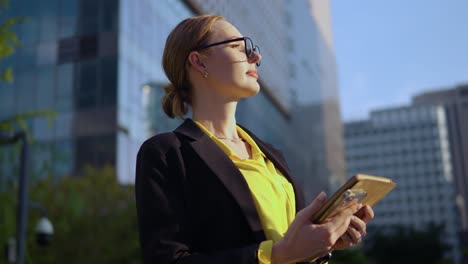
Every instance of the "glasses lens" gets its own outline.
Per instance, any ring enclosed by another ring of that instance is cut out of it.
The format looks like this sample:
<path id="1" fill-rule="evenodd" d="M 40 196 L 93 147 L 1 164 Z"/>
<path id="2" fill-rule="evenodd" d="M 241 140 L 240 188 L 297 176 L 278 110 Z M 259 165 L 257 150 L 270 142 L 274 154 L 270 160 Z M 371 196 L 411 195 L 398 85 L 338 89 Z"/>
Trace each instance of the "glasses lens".
<path id="1" fill-rule="evenodd" d="M 256 44 L 253 50 L 254 51 L 258 53 L 259 54 L 261 54 L 260 49 Z"/>
<path id="2" fill-rule="evenodd" d="M 260 49 L 256 44 L 254 50 L 257 54 L 261 55 L 259 54 L 261 54 Z M 260 66 L 261 62 L 261 60 L 257 60 L 259 61 L 255 64 L 258 66 Z"/>
<path id="3" fill-rule="evenodd" d="M 245 44 L 246 54 L 248 58 L 251 58 L 253 56 L 254 48 L 252 40 L 249 38 L 245 38 Z"/>

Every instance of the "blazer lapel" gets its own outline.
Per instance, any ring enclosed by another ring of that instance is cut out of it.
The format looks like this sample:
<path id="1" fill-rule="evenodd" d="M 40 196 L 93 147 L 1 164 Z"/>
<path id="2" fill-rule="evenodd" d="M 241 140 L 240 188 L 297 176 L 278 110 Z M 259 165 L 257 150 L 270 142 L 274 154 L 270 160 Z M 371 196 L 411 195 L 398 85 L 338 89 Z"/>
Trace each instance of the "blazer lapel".
<path id="1" fill-rule="evenodd" d="M 254 201 L 247 183 L 240 171 L 224 152 L 190 119 L 186 119 L 183 124 L 176 129 L 175 132 L 184 135 L 193 139 L 193 140 L 190 144 L 194 150 L 220 180 L 239 205 L 257 241 L 260 242 L 266 240 L 260 218 L 256 209 Z"/>

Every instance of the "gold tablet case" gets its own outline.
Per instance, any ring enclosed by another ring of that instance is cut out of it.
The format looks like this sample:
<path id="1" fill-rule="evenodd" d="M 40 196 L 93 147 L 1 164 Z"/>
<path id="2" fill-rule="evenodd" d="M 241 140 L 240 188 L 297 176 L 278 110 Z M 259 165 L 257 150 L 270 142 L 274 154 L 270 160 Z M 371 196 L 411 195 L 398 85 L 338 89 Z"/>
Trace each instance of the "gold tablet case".
<path id="1" fill-rule="evenodd" d="M 361 174 L 357 174 L 351 178 L 328 200 L 324 206 L 311 217 L 312 223 L 321 223 L 339 206 L 347 199 L 347 194 L 355 192 L 365 191 L 366 192 L 365 196 L 361 197 L 363 199 L 359 199 L 361 204 L 366 205 L 373 206 L 393 189 L 397 186 L 391 179 L 383 177 Z"/>

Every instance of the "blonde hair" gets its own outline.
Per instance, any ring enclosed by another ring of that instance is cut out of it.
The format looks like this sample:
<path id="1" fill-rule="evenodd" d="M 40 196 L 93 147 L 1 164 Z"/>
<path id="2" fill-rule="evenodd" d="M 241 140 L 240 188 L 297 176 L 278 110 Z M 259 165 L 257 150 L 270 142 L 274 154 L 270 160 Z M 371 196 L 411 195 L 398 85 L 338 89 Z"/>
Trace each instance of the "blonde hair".
<path id="1" fill-rule="evenodd" d="M 188 73 L 187 60 L 189 53 L 197 48 L 207 44 L 208 39 L 212 33 L 212 27 L 214 23 L 225 18 L 218 15 L 203 15 L 186 19 L 179 23 L 172 31 L 167 38 L 163 55 L 162 62 L 164 70 L 170 82 L 164 89 L 166 93 L 162 100 L 163 111 L 171 118 L 177 117 L 182 119 L 188 113 L 188 107 L 192 102 L 192 86 L 189 80 Z"/>

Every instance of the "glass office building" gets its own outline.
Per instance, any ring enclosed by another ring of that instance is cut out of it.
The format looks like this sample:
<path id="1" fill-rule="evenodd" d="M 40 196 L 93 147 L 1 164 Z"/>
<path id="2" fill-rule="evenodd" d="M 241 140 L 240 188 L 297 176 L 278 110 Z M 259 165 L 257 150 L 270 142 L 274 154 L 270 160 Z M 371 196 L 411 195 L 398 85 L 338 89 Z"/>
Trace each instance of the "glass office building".
<path id="1" fill-rule="evenodd" d="M 119 179 L 122 183 L 133 183 L 136 154 L 142 142 L 151 135 L 174 129 L 181 121 L 166 119 L 159 105 L 167 79 L 162 69 L 161 60 L 166 38 L 172 28 L 184 18 L 203 13 L 215 13 L 223 15 L 245 35 L 250 36 L 262 49 L 263 62 L 259 69 L 261 92 L 256 96 L 239 102 L 237 120 L 265 140 L 283 151 L 293 171 L 305 188 L 308 199 L 322 189 L 328 189 L 330 176 L 344 177 L 341 126 L 338 105 L 335 65 L 332 47 L 323 33 L 328 28 L 317 22 L 323 17 L 314 17 L 314 8 L 322 8 L 323 4 L 314 6 L 314 1 L 305 1 L 147 0 L 132 1 L 128 0 L 46 0 L 38 2 L 33 0 L 14 0 L 7 15 L 20 15 L 30 17 L 29 21 L 16 27 L 24 47 L 2 64 L 13 65 L 17 81 L 10 85 L 12 89 L 0 89 L 1 118 L 23 111 L 48 108 L 56 110 L 58 115 L 51 127 L 42 119 L 33 120 L 31 126 L 38 144 L 43 145 L 34 162 L 38 164 L 47 161 L 54 166 L 54 173 L 77 175 L 86 164 L 98 166 L 108 164 L 116 166 Z M 301 27 L 302 31 L 293 31 L 292 27 Z M 309 43 L 299 47 L 297 43 Z M 55 162 L 59 157 L 63 162 Z"/>
<path id="2" fill-rule="evenodd" d="M 117 66 L 118 2 L 111 0 L 96 1 L 84 0 L 59 1 L 55 0 L 37 1 L 31 0 L 15 0 L 10 2 L 9 8 L 3 17 L 17 16 L 26 17 L 25 21 L 14 26 L 21 44 L 13 56 L 1 61 L 2 66 L 13 66 L 15 81 L 10 84 L 1 82 L 0 95 L 0 118 L 4 119 L 14 114 L 47 109 L 56 111 L 57 115 L 49 125 L 45 118 L 36 118 L 28 121 L 28 126 L 34 136 L 31 162 L 33 175 L 52 171 L 54 175 L 74 174 L 86 164 L 94 165 L 115 164 L 117 96 Z M 2 178 L 11 173 L 9 160 L 4 158 Z"/>
<path id="3" fill-rule="evenodd" d="M 468 147 L 468 124 L 467 120 L 468 112 L 468 84 L 459 85 L 451 89 L 437 90 L 426 92 L 413 97 L 413 104 L 418 105 L 440 105 L 445 108 L 450 138 L 454 178 L 457 194 L 457 206 L 460 212 L 462 227 L 464 233 L 468 234 Z"/>
<path id="4" fill-rule="evenodd" d="M 383 230 L 387 227 L 401 225 L 418 229 L 427 227 L 430 223 L 443 225 L 444 231 L 440 239 L 451 247 L 446 254 L 456 263 L 461 263 L 461 254 L 458 233 L 461 224 L 458 217 L 455 203 L 454 175 L 451 161 L 450 142 L 448 131 L 448 125 L 444 108 L 440 106 L 410 106 L 386 109 L 371 112 L 370 119 L 366 120 L 350 122 L 345 124 L 345 135 L 346 157 L 349 174 L 363 173 L 373 175 L 387 176 L 397 183 L 397 187 L 373 208 L 377 217 L 369 224 L 369 230 Z"/>
<path id="5" fill-rule="evenodd" d="M 421 93 L 413 97 L 412 102 L 416 105 L 439 105 L 443 106 L 446 112 L 451 149 L 452 164 L 456 194 L 456 200 L 460 218 L 461 226 L 460 234 L 462 247 L 468 249 L 468 121 L 468 83 L 464 83 L 448 89 L 436 90 Z M 464 252 L 464 263 L 468 261 L 468 252 Z"/>

